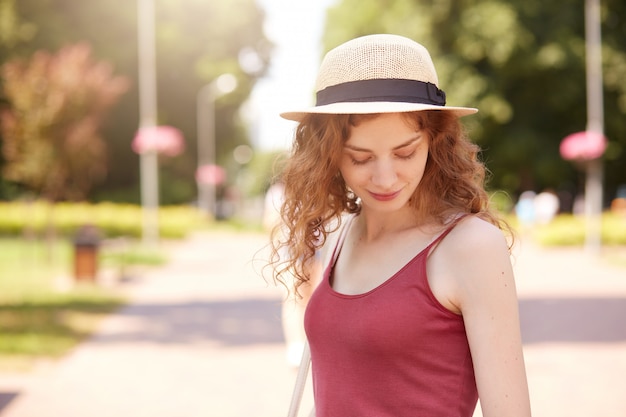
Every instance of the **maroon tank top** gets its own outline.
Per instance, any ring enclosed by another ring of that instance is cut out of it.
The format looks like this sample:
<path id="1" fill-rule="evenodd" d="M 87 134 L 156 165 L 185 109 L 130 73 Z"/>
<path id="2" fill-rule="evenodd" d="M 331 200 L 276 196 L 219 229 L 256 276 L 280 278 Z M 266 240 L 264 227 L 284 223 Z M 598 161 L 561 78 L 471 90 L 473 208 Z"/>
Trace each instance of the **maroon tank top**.
<path id="1" fill-rule="evenodd" d="M 339 240 L 333 259 L 325 271 L 323 279 L 309 301 L 305 317 L 305 327 L 311 350 L 313 380 L 316 417 L 472 417 L 477 401 L 477 392 L 471 357 L 462 316 L 452 313 L 438 302 L 431 291 L 427 280 L 426 265 L 428 253 L 453 229 L 452 225 L 395 274 L 375 289 L 359 295 L 344 295 L 333 290 L 330 284 L 332 270 L 343 239 Z"/>

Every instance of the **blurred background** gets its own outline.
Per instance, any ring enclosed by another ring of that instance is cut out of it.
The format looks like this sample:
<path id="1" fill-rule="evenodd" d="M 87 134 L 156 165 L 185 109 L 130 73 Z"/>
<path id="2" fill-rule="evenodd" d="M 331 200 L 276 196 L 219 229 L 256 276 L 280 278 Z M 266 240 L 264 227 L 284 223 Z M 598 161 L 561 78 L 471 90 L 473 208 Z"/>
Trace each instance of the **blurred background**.
<path id="1" fill-rule="evenodd" d="M 583 170 L 560 155 L 558 146 L 567 135 L 587 129 L 585 74 L 585 12 L 582 0 L 550 5 L 537 1 L 512 1 L 435 2 L 400 0 L 391 3 L 378 0 L 305 3 L 272 0 L 202 1 L 154 0 L 157 124 L 176 127 L 182 135 L 182 144 L 159 151 L 159 203 L 164 206 L 197 203 L 196 172 L 198 165 L 198 96 L 204 87 L 227 73 L 236 84 L 214 92 L 216 163 L 226 171 L 219 198 L 232 187 L 244 198 L 263 194 L 269 183 L 272 152 L 288 148 L 290 124 L 271 120 L 282 107 L 310 104 L 316 67 L 323 52 L 352 37 L 379 32 L 398 33 L 418 40 L 430 48 L 451 104 L 478 106 L 480 114 L 465 121 L 471 136 L 484 148 L 484 158 L 492 173 L 490 189 L 505 191 L 514 202 L 523 191 L 551 189 L 562 195 L 562 211 L 572 212 L 574 199 L 584 192 Z M 7 201 L 29 197 L 65 201 L 140 203 L 140 162 L 131 145 L 140 124 L 140 86 L 137 3 L 125 1 L 1 0 L 0 59 L 2 66 L 2 147 L 0 199 Z M 604 206 L 608 206 L 626 182 L 626 84 L 622 81 L 626 71 L 626 26 L 623 1 L 601 1 L 602 57 L 605 134 L 609 141 L 604 156 Z"/>
<path id="2" fill-rule="evenodd" d="M 198 233 L 255 233 L 245 248 L 259 247 L 266 239 L 262 225 L 264 197 L 278 169 L 280 156 L 289 150 L 294 124 L 278 117 L 281 110 L 313 104 L 313 85 L 320 59 L 326 51 L 354 37 L 376 33 L 394 33 L 416 39 L 430 50 L 450 105 L 479 107 L 479 114 L 463 119 L 470 136 L 481 146 L 489 173 L 488 188 L 495 204 L 525 239 L 546 247 L 610 249 L 611 263 L 626 266 L 626 4 L 623 0 L 393 0 L 89 0 L 0 0 L 0 371 L 30 368 L 39 358 L 60 357 L 92 333 L 101 319 L 129 300 L 118 284 L 169 264 L 172 245 L 195 241 L 198 259 L 208 255 L 194 239 Z M 238 236 L 227 251 L 211 237 L 213 268 L 222 258 L 237 262 Z M 274 299 L 268 309 L 267 326 L 277 325 Z M 193 263 L 198 280 L 208 267 Z M 0 394 L 0 407 L 12 398 Z M 292 375 L 286 374 L 288 393 Z"/>

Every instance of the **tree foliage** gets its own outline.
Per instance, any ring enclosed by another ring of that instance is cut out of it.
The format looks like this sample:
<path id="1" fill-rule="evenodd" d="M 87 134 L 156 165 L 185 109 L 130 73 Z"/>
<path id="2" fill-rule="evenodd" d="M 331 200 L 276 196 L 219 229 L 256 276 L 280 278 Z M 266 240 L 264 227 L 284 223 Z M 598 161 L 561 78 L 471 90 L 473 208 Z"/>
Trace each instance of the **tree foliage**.
<path id="1" fill-rule="evenodd" d="M 237 91 L 219 99 L 216 104 L 216 130 L 218 162 L 226 166 L 232 158 L 232 151 L 237 145 L 249 143 L 248 133 L 237 117 L 237 110 L 247 98 L 257 78 L 263 75 L 268 63 L 271 46 L 263 34 L 263 14 L 254 0 L 154 0 L 155 12 L 158 109 L 158 124 L 173 126 L 181 130 L 185 138 L 187 151 L 179 157 L 160 161 L 161 199 L 162 203 L 181 203 L 190 201 L 195 196 L 196 138 L 196 96 L 201 87 L 227 71 L 238 78 Z M 68 44 L 88 42 L 97 58 L 111 63 L 116 72 L 130 79 L 130 89 L 112 110 L 107 122 L 103 124 L 102 135 L 107 144 L 110 164 L 106 181 L 93 192 L 90 198 L 139 202 L 139 157 L 131 151 L 130 144 L 139 124 L 138 107 L 137 0 L 92 0 L 85 2 L 70 0 L 0 0 L 0 5 L 12 3 L 16 23 L 31 30 L 9 43 L 0 42 L 0 62 L 17 57 L 27 57 L 39 50 L 56 51 Z M 242 65 L 241 56 L 256 59 L 255 66 Z M 3 25 L 0 17 L 0 38 Z"/>
<path id="2" fill-rule="evenodd" d="M 36 31 L 34 25 L 21 21 L 21 20 L 17 13 L 15 5 L 15 0 L 0 0 L 0 47 L 5 48 L 10 48 L 22 42 L 30 40 Z"/>
<path id="3" fill-rule="evenodd" d="M 3 154 L 6 161 L 4 173 L 8 179 L 25 185 L 39 195 L 51 200 L 84 198 L 94 181 L 102 178 L 106 170 L 106 145 L 98 133 L 105 113 L 127 89 L 128 81 L 122 77 L 114 76 L 109 64 L 94 61 L 89 46 L 83 43 L 63 48 L 55 55 L 42 51 L 37 53 L 29 60 L 17 59 L 5 63 L 1 69 L 5 97 L 9 105 L 0 115 L 3 141 Z"/>
<path id="4" fill-rule="evenodd" d="M 579 0 L 548 2 L 537 0 L 343 0 L 329 10 L 324 41 L 325 48 L 329 49 L 353 37 L 375 33 L 394 33 L 410 37 L 425 45 L 430 51 L 438 71 L 440 84 L 447 94 L 449 104 L 472 106 L 480 109 L 478 115 L 467 118 L 465 122 L 470 134 L 484 149 L 483 156 L 493 175 L 489 186 L 516 194 L 525 190 L 551 188 L 572 192 L 581 191 L 581 175 L 570 163 L 562 160 L 558 150 L 560 142 L 567 134 L 586 129 L 584 2 Z M 620 0 L 602 0 L 603 60 L 606 134 L 611 142 L 605 156 L 607 197 L 612 198 L 619 183 L 626 183 L 626 86 L 623 79 L 626 75 L 626 3 Z"/>

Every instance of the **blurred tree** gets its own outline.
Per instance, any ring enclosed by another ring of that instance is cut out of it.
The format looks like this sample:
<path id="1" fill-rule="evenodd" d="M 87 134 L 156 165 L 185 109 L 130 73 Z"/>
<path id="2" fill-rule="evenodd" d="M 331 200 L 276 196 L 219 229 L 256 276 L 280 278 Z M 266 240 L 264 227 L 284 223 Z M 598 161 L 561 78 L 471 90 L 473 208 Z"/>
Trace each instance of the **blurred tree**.
<path id="1" fill-rule="evenodd" d="M 264 176 L 254 175 L 250 176 L 248 180 L 249 193 L 252 195 L 264 195 L 268 189 L 280 176 L 287 154 L 285 151 L 267 151 L 269 152 L 256 153 L 250 163 L 249 168 L 250 172 L 255 173 L 268 173 Z"/>
<path id="2" fill-rule="evenodd" d="M 186 153 L 161 165 L 161 186 L 166 189 L 185 182 L 193 186 L 163 195 L 162 203 L 179 203 L 191 201 L 195 195 L 196 137 L 196 95 L 199 89 L 223 73 L 228 72 L 238 77 L 237 91 L 219 99 L 216 105 L 216 130 L 218 162 L 227 166 L 235 146 L 248 142 L 248 134 L 236 115 L 240 106 L 247 98 L 257 78 L 262 76 L 268 63 L 271 46 L 263 34 L 263 13 L 254 0 L 155 0 L 156 14 L 157 79 L 159 124 L 175 126 L 182 131 L 187 142 Z M 130 90 L 111 111 L 111 116 L 103 126 L 103 136 L 108 145 L 110 165 L 107 178 L 91 195 L 91 199 L 139 202 L 139 164 L 137 155 L 131 151 L 130 143 L 138 127 L 137 36 L 137 2 L 124 0 L 92 0 L 88 2 L 77 2 L 73 0 L 20 0 L 14 4 L 17 17 L 36 29 L 30 37 L 12 45 L 0 45 L 0 62 L 16 56 L 27 56 L 40 49 L 57 50 L 64 45 L 85 40 L 92 45 L 95 56 L 112 63 L 117 72 L 131 79 Z"/>
<path id="3" fill-rule="evenodd" d="M 574 191 L 582 186 L 579 174 L 571 164 L 562 160 L 558 150 L 560 142 L 567 134 L 586 129 L 586 118 L 584 2 L 577 0 L 564 0 L 557 2 L 529 0 L 344 0 L 329 10 L 324 40 L 325 48 L 329 49 L 353 37 L 375 33 L 394 33 L 410 37 L 424 44 L 430 51 L 437 67 L 441 86 L 446 91 L 449 104 L 472 106 L 480 109 L 479 114 L 463 120 L 471 135 L 484 149 L 483 157 L 492 173 L 490 187 L 516 194 L 528 189 L 539 191 L 548 187 L 560 190 Z M 611 140 L 605 158 L 607 198 L 611 198 L 620 183 L 626 183 L 626 101 L 626 17 L 626 3 L 621 0 L 602 0 L 602 23 L 606 136 Z"/>
<path id="4" fill-rule="evenodd" d="M 4 81 L 4 94 L 9 105 L 0 114 L 3 143 L 2 151 L 5 159 L 4 174 L 10 180 L 23 184 L 38 195 L 51 201 L 83 199 L 94 182 L 102 178 L 106 170 L 106 144 L 99 135 L 99 129 L 106 112 L 129 87 L 126 78 L 113 76 L 110 64 L 93 61 L 90 47 L 84 43 L 63 48 L 55 56 L 44 51 L 38 52 L 28 61 L 18 59 L 4 63 L 0 73 Z"/>
<path id="5" fill-rule="evenodd" d="M 34 25 L 21 20 L 17 12 L 15 0 L 0 0 L 0 48 L 5 49 L 11 48 L 20 43 L 25 41 L 29 41 L 34 36 L 36 29 Z"/>
<path id="6" fill-rule="evenodd" d="M 33 25 L 20 20 L 15 7 L 15 0 L 0 0 L 0 59 L 3 55 L 2 52 L 24 41 L 28 41 L 34 35 L 35 29 Z M 10 198 L 19 195 L 20 191 L 18 185 L 8 181 L 0 175 L 0 199 L 4 197 Z M 0 153 L 0 172 L 2 172 L 5 163 L 1 150 Z M 6 104 L 6 100 L 0 95 L 0 105 Z"/>

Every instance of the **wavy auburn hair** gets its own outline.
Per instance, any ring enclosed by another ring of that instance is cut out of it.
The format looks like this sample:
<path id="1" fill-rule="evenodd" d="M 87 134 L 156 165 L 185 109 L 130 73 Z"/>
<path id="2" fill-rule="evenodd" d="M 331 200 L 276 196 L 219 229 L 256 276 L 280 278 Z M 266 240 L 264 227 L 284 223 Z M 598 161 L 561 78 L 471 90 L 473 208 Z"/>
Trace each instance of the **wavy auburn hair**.
<path id="1" fill-rule="evenodd" d="M 340 228 L 343 213 L 359 213 L 360 207 L 357 198 L 348 188 L 341 175 L 339 168 L 344 146 L 354 125 L 380 115 L 332 115 L 310 114 L 303 119 L 296 130 L 291 154 L 285 163 L 281 178 L 285 185 L 284 202 L 281 208 L 282 223 L 272 231 L 270 264 L 274 279 L 288 287 L 290 281 L 285 278 L 287 274 L 295 276 L 295 291 L 303 283 L 309 281 L 305 268 L 313 258 L 317 250 L 323 246 L 329 234 Z M 486 171 L 484 164 L 478 159 L 479 147 L 468 139 L 457 117 L 449 112 L 435 111 L 403 113 L 409 125 L 425 132 L 429 140 L 429 152 L 423 177 L 409 203 L 419 218 L 443 225 L 455 217 L 464 214 L 475 214 L 502 229 L 510 229 L 489 207 L 489 199 L 484 187 Z"/>

